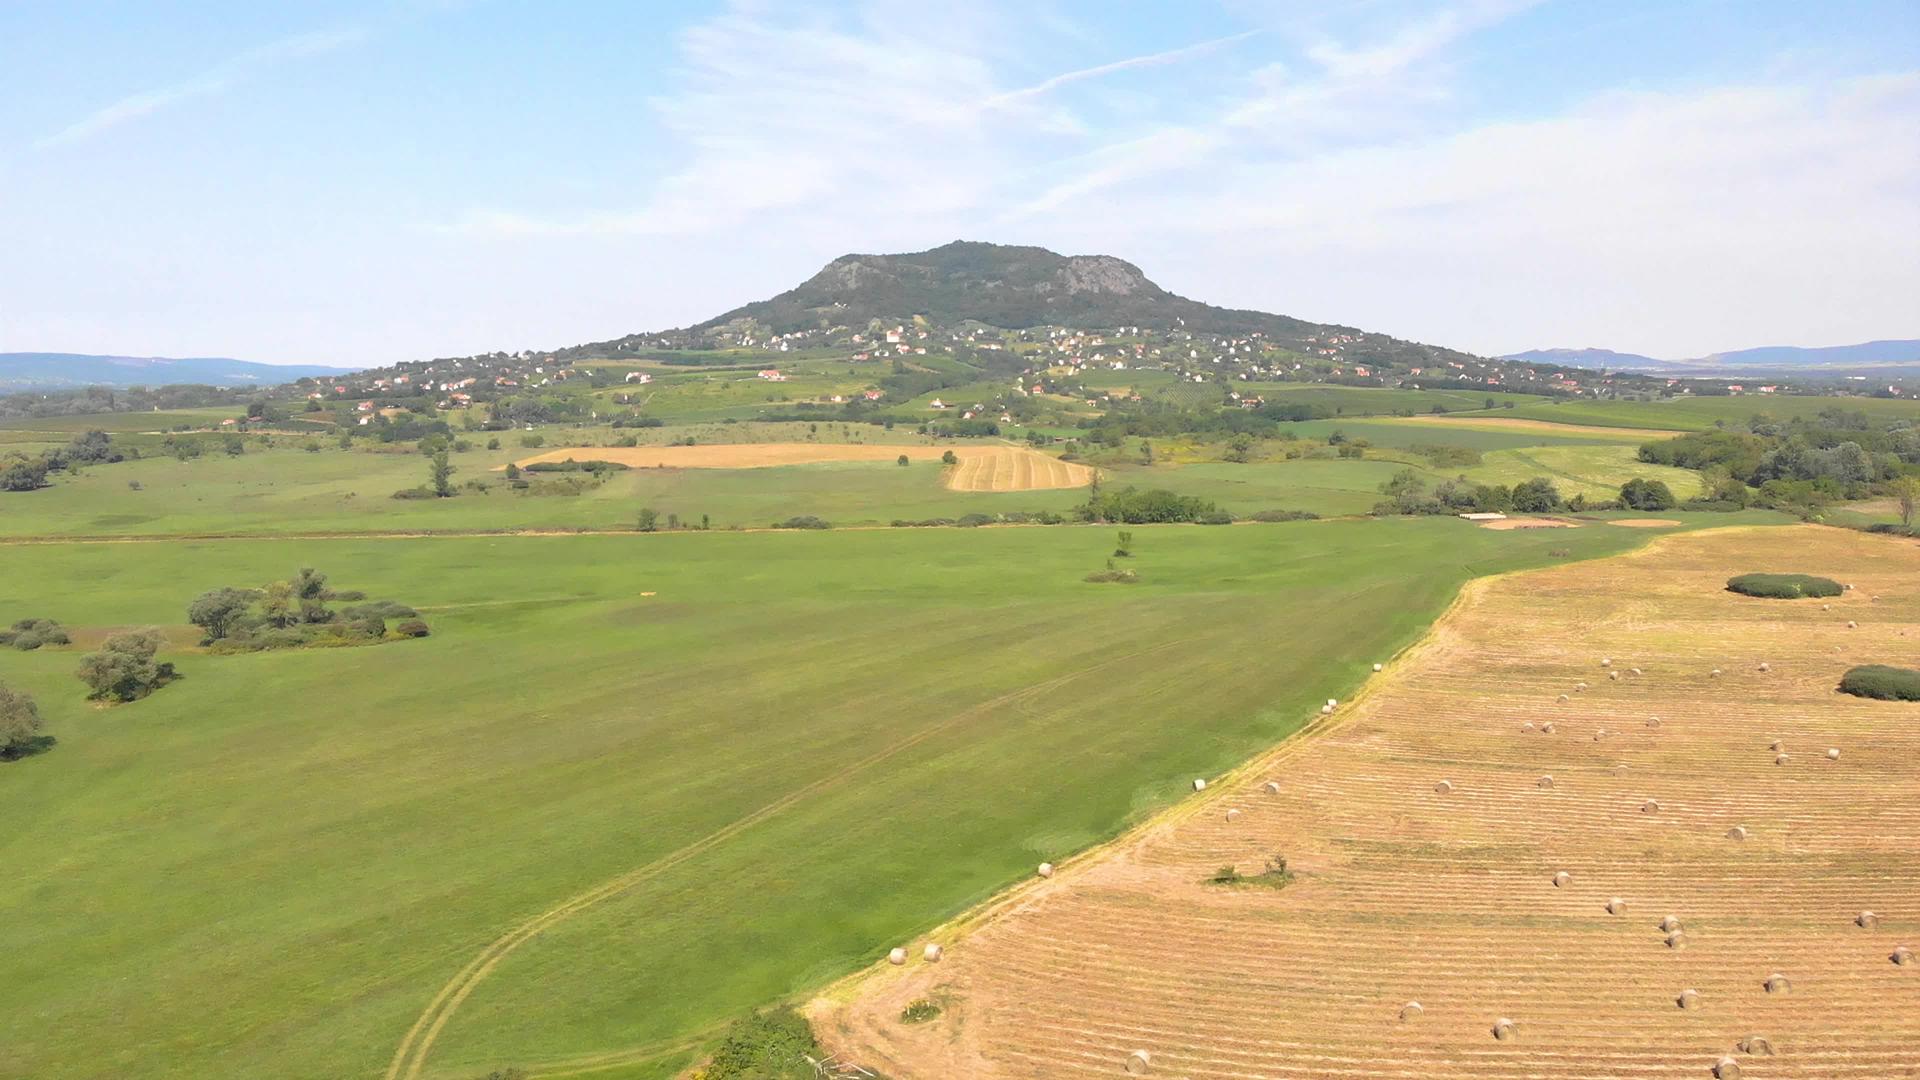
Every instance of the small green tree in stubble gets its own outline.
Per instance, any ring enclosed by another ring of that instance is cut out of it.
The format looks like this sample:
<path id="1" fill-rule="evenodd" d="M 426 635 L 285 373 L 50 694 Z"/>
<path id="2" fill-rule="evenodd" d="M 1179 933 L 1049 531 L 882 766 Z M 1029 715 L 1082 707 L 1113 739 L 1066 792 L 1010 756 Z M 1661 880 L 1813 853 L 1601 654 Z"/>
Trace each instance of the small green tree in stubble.
<path id="1" fill-rule="evenodd" d="M 1113 553 L 1115 557 L 1132 557 L 1133 532 L 1129 530 L 1118 530 L 1117 545 Z"/>
<path id="2" fill-rule="evenodd" d="M 942 456 L 942 461 L 943 465 L 954 465 L 958 464 L 958 459 L 956 454 L 951 450 L 946 450 Z"/>

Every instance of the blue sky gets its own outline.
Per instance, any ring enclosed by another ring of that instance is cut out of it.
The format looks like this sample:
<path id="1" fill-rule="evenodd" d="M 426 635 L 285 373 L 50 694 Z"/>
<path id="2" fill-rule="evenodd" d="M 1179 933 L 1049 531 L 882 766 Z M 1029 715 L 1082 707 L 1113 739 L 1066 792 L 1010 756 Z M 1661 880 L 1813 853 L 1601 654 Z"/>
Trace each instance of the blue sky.
<path id="1" fill-rule="evenodd" d="M 844 251 L 912 251 L 963 237 L 1121 255 L 1176 293 L 1487 352 L 1587 344 L 1673 357 L 1762 344 L 1829 344 L 1920 334 L 1920 3 L 1446 0 L 922 3 L 612 2 L 105 3 L 17 1 L 0 4 L 0 348 L 369 364 L 487 350 L 549 347 L 691 322 L 792 285 Z"/>

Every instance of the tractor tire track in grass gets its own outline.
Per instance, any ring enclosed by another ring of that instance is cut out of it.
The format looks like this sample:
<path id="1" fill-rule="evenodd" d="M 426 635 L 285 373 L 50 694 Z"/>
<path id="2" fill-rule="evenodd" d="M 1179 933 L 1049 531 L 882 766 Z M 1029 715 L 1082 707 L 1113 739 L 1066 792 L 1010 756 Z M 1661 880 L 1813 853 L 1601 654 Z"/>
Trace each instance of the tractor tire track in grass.
<path id="1" fill-rule="evenodd" d="M 1113 658 L 1074 672 L 1015 690 L 971 707 L 886 746 L 839 771 L 804 786 L 699 839 L 577 895 L 511 929 L 493 941 L 442 987 L 400 1042 L 385 1074 L 385 1080 L 416 1080 L 421 1076 L 432 1048 L 449 1021 L 475 989 L 512 952 L 547 929 L 699 855 L 822 792 L 836 788 L 858 774 L 975 717 L 1063 687 L 1081 677 L 1185 644 L 1188 639 L 1178 639 Z"/>

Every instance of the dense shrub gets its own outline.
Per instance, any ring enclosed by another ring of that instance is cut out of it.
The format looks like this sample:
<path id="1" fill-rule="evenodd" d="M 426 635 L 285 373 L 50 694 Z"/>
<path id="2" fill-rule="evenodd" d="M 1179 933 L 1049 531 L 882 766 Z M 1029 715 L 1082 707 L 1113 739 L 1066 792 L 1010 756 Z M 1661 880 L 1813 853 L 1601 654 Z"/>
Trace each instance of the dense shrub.
<path id="1" fill-rule="evenodd" d="M 810 1080 L 817 1075 L 811 1060 L 823 1056 L 808 1022 L 790 1007 L 782 1007 L 741 1019 L 731 1025 L 711 1061 L 693 1074 L 701 1080 Z"/>
<path id="2" fill-rule="evenodd" d="M 1210 525 L 1227 525 L 1233 523 L 1233 517 L 1228 511 L 1214 509 L 1201 514 L 1195 519 L 1199 524 Z"/>
<path id="3" fill-rule="evenodd" d="M 577 472 L 581 471 L 599 473 L 628 470 L 630 466 L 622 463 L 600 460 L 579 461 L 570 458 L 563 461 L 534 462 L 523 467 L 525 472 Z"/>
<path id="4" fill-rule="evenodd" d="M 48 619 L 24 619 L 15 622 L 8 630 L 0 631 L 0 645 L 10 645 L 17 650 L 31 651 L 46 645 L 62 645 L 71 643 L 71 639 L 58 622 Z"/>
<path id="5" fill-rule="evenodd" d="M 1920 670 L 1897 668 L 1884 665 L 1866 665 L 1852 668 L 1844 674 L 1839 685 L 1839 691 L 1857 696 L 1883 700 L 1920 701 Z"/>
<path id="6" fill-rule="evenodd" d="M 1317 513 L 1295 510 L 1271 509 L 1256 512 L 1248 517 L 1248 520 L 1259 522 L 1283 522 L 1307 520 L 1316 520 L 1320 517 Z"/>
<path id="7" fill-rule="evenodd" d="M 405 637 L 416 638 L 429 636 L 429 627 L 425 622 L 416 618 L 402 621 L 395 627 L 395 632 Z"/>
<path id="8" fill-rule="evenodd" d="M 781 529 L 803 529 L 822 530 L 831 528 L 830 522 L 813 515 L 800 515 L 773 524 L 772 528 Z"/>
<path id="9" fill-rule="evenodd" d="M 1184 496 L 1162 489 L 1142 491 L 1129 487 L 1117 492 L 1099 492 L 1091 496 L 1089 501 L 1076 509 L 1076 513 L 1085 520 L 1104 523 L 1137 524 L 1197 521 L 1206 515 L 1216 513 L 1219 509 L 1214 503 L 1194 496 Z"/>
<path id="10" fill-rule="evenodd" d="M 1084 580 L 1093 583 L 1136 583 L 1139 579 L 1137 572 L 1131 569 L 1109 569 L 1088 574 Z"/>
<path id="11" fill-rule="evenodd" d="M 1749 596 L 1785 599 L 1839 596 L 1843 591 L 1841 584 L 1826 578 L 1803 574 L 1750 573 L 1730 578 L 1726 585 L 1727 590 Z"/>
<path id="12" fill-rule="evenodd" d="M 921 998 L 911 1002 L 903 1008 L 900 1017 L 901 1022 L 909 1024 L 927 1022 L 941 1015 L 942 1010 L 939 1004 L 929 999 Z"/>
<path id="13" fill-rule="evenodd" d="M 157 663 L 154 658 L 164 640 L 157 630 L 115 633 L 106 639 L 101 650 L 84 657 L 75 675 L 89 686 L 91 699 L 129 702 L 146 696 L 174 679 L 176 674 L 172 663 Z"/>
<path id="14" fill-rule="evenodd" d="M 416 609 L 391 600 L 366 601 L 364 590 L 332 590 L 324 574 L 307 567 L 290 579 L 268 583 L 259 589 L 219 588 L 200 595 L 189 608 L 189 620 L 207 631 L 203 644 L 223 652 L 245 652 L 313 646 L 341 646 L 373 643 L 386 639 L 389 622 L 419 622 Z M 426 636 L 425 623 L 419 623 L 419 633 L 400 632 L 402 637 Z M 348 600 L 357 602 L 336 610 L 327 605 Z"/>
<path id="15" fill-rule="evenodd" d="M 29 696 L 0 684 L 0 760 L 8 760 L 27 755 L 39 742 L 42 723 L 35 701 Z"/>
<path id="16" fill-rule="evenodd" d="M 975 512 L 964 515 L 955 520 L 954 524 L 960 527 L 978 527 L 994 523 L 996 519 L 993 515 Z"/>
<path id="17" fill-rule="evenodd" d="M 1620 503 L 1627 508 L 1640 511 L 1656 511 L 1673 509 L 1677 501 L 1669 488 L 1662 481 L 1634 478 L 1623 485 L 1620 492 Z"/>

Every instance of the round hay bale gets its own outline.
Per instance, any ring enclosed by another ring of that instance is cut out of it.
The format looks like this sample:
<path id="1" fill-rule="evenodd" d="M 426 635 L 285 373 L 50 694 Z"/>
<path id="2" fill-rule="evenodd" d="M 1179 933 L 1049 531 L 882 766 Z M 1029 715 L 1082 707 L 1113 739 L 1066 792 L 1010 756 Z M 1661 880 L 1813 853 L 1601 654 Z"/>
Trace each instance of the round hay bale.
<path id="1" fill-rule="evenodd" d="M 1627 775 L 1628 770 L 1628 766 L 1622 762 L 1613 766 L 1611 771 L 1614 776 L 1618 777 Z"/>
<path id="2" fill-rule="evenodd" d="M 1279 784 L 1275 781 L 1268 781 L 1263 786 L 1262 790 L 1268 794 L 1279 794 L 1281 789 Z"/>
<path id="3" fill-rule="evenodd" d="M 1149 1052 L 1144 1050 L 1135 1050 L 1128 1057 L 1125 1064 L 1127 1075 L 1145 1075 L 1151 1070 L 1151 1056 Z"/>
<path id="4" fill-rule="evenodd" d="M 1331 715 L 1334 711 L 1334 707 L 1330 705 L 1326 705 L 1321 707 L 1320 711 L 1321 715 Z"/>
<path id="5" fill-rule="evenodd" d="M 1540 731 L 1546 734 L 1553 734 L 1555 731 L 1555 725 L 1552 721 L 1541 724 Z"/>
<path id="6" fill-rule="evenodd" d="M 1372 666 L 1372 670 L 1377 673 L 1383 671 L 1383 664 L 1379 663 L 1374 663 Z"/>
<path id="7" fill-rule="evenodd" d="M 1826 611 L 1830 610 L 1831 606 L 1830 604 L 1822 604 L 1821 610 Z"/>
<path id="8" fill-rule="evenodd" d="M 1642 669 L 1635 667 L 1630 669 L 1630 675 L 1639 676 L 1643 674 Z"/>
<path id="9" fill-rule="evenodd" d="M 1762 672 L 1766 672 L 1770 671 L 1770 665 L 1766 662 L 1761 662 L 1758 666 L 1758 671 Z"/>
<path id="10" fill-rule="evenodd" d="M 1775 756 L 1774 763 L 1777 766 L 1784 766 L 1788 764 L 1790 760 L 1789 754 L 1781 753 Z"/>
<path id="11" fill-rule="evenodd" d="M 1038 875 L 1043 878 L 1051 878 L 1055 872 L 1055 868 L 1053 864 L 1049 862 L 1042 862 L 1037 869 Z"/>
<path id="12" fill-rule="evenodd" d="M 1729 831 L 1725 834 L 1727 839 L 1737 841 L 1743 841 L 1748 838 L 1748 830 L 1743 826 L 1736 825 L 1728 830 Z"/>
<path id="13" fill-rule="evenodd" d="M 1601 741 L 1605 739 L 1608 733 L 1605 729 L 1597 729 L 1593 735 L 1593 741 Z"/>
<path id="14" fill-rule="evenodd" d="M 1399 1019 L 1404 1023 L 1418 1018 L 1424 1011 L 1420 1003 L 1416 1001 L 1410 1001 L 1403 1005 L 1399 1012 Z"/>
<path id="15" fill-rule="evenodd" d="M 1644 814 L 1654 814 L 1660 812 L 1661 807 L 1657 800 L 1650 799 L 1643 802 L 1640 807 L 1640 811 Z"/>
<path id="16" fill-rule="evenodd" d="M 1559 888 L 1567 886 L 1572 880 L 1570 873 L 1563 870 L 1555 873 L 1552 880 L 1555 887 Z"/>
<path id="17" fill-rule="evenodd" d="M 1681 920 L 1675 915 L 1670 914 L 1662 919 L 1659 924 L 1659 928 L 1662 932 L 1671 933 L 1682 929 Z"/>
<path id="18" fill-rule="evenodd" d="M 942 958 L 943 954 L 943 950 L 942 946 L 936 943 L 928 943 L 923 950 L 923 961 L 930 963 L 938 963 Z"/>
<path id="19" fill-rule="evenodd" d="M 1337 706 L 1338 702 L 1337 699 L 1330 698 L 1325 700 L 1325 704 L 1330 707 Z"/>
<path id="20" fill-rule="evenodd" d="M 1685 933 L 1677 930 L 1665 936 L 1665 945 L 1672 950 L 1680 950 L 1687 947 L 1687 939 Z"/>
<path id="21" fill-rule="evenodd" d="M 1840 750 L 1837 748 L 1829 748 L 1826 752 L 1827 759 L 1832 760 L 1838 760 L 1840 756 Z"/>
<path id="22" fill-rule="evenodd" d="M 1697 990 L 1689 988 L 1683 990 L 1676 998 L 1676 1005 L 1683 1010 L 1692 1010 L 1700 1007 L 1701 996 Z"/>
<path id="23" fill-rule="evenodd" d="M 1450 780 L 1442 780 L 1434 785 L 1434 791 L 1439 794 L 1444 795 L 1450 793 L 1454 790 L 1454 786 Z"/>
<path id="24" fill-rule="evenodd" d="M 1741 1080 L 1743 1075 L 1739 1063 L 1733 1058 L 1729 1056 L 1722 1056 L 1713 1068 L 1713 1076 L 1718 1080 Z"/>
<path id="25" fill-rule="evenodd" d="M 1588 684 L 1583 681 L 1576 683 L 1575 690 L 1576 692 L 1583 691 L 1588 688 Z"/>
<path id="26" fill-rule="evenodd" d="M 1196 792 L 1200 792 L 1205 790 L 1207 783 L 1205 779 L 1194 779 L 1192 782 L 1192 789 Z"/>
<path id="27" fill-rule="evenodd" d="M 1569 695 L 1563 693 L 1558 696 L 1557 701 L 1561 703 L 1565 703 L 1570 701 Z"/>
<path id="28" fill-rule="evenodd" d="M 1751 1035 L 1744 1038 L 1737 1043 L 1735 1049 L 1741 1053 L 1753 1056 L 1772 1056 L 1774 1052 L 1771 1042 L 1763 1036 L 1757 1035 Z"/>
<path id="29" fill-rule="evenodd" d="M 1521 731 L 1524 733 L 1529 733 L 1536 730 L 1536 725 L 1531 721 L 1527 721 L 1522 724 Z"/>
<path id="30" fill-rule="evenodd" d="M 1879 921 L 1878 915 L 1871 911 L 1862 911 L 1854 921 L 1857 926 L 1864 929 L 1872 929 L 1877 928 Z"/>
<path id="31" fill-rule="evenodd" d="M 895 966 L 904 965 L 907 959 L 907 952 L 905 948 L 897 947 L 892 949 L 888 955 L 888 959 L 889 963 Z"/>
<path id="32" fill-rule="evenodd" d="M 1777 971 L 1768 976 L 1763 985 L 1767 993 L 1785 995 L 1791 992 L 1791 984 L 1787 977 Z"/>
<path id="33" fill-rule="evenodd" d="M 1847 628 L 1852 629 L 1857 628 L 1857 621 L 1849 620 L 1847 624 Z"/>
<path id="34" fill-rule="evenodd" d="M 1607 673 L 1610 681 L 1618 681 L 1620 672 L 1615 671 Z"/>
<path id="35" fill-rule="evenodd" d="M 1661 725 L 1661 721 L 1659 717 L 1655 716 L 1650 716 L 1646 721 L 1645 727 L 1656 728 Z"/>
<path id="36" fill-rule="evenodd" d="M 1710 678 L 1719 678 L 1722 674 L 1720 670 L 1716 668 L 1710 672 Z"/>
<path id="37" fill-rule="evenodd" d="M 1878 602 L 1880 598 L 1879 595 L 1875 594 L 1870 596 L 1870 602 Z"/>
<path id="38" fill-rule="evenodd" d="M 1492 1027 L 1491 1032 L 1495 1039 L 1501 1041 L 1508 1041 L 1514 1039 L 1517 1035 L 1517 1028 L 1512 1020 L 1504 1017 L 1496 1020 Z"/>
<path id="39" fill-rule="evenodd" d="M 1549 789 L 1554 787 L 1554 781 L 1552 775 L 1541 775 L 1536 782 L 1537 787 L 1545 789 Z"/>
<path id="40" fill-rule="evenodd" d="M 1889 957 L 1892 963 L 1898 966 L 1913 966 L 1915 962 L 1915 956 L 1911 949 L 1903 945 L 1895 948 Z"/>
<path id="41" fill-rule="evenodd" d="M 1239 809 L 1229 809 L 1226 813 L 1225 818 L 1229 823 L 1237 821 L 1241 813 Z"/>
<path id="42" fill-rule="evenodd" d="M 1843 590 L 1850 591 L 1854 589 L 1854 585 L 1850 583 L 1843 585 Z"/>
<path id="43" fill-rule="evenodd" d="M 1605 909 L 1610 915 L 1618 916 L 1624 914 L 1626 907 L 1625 901 L 1617 897 L 1608 899 Z"/>
<path id="44" fill-rule="evenodd" d="M 1769 745 L 1770 750 L 1777 753 L 1783 751 L 1783 741 L 1777 739 L 1772 741 Z"/>
<path id="45" fill-rule="evenodd" d="M 1600 662 L 1600 666 L 1604 668 L 1611 667 L 1613 661 L 1609 658 L 1603 658 Z"/>

